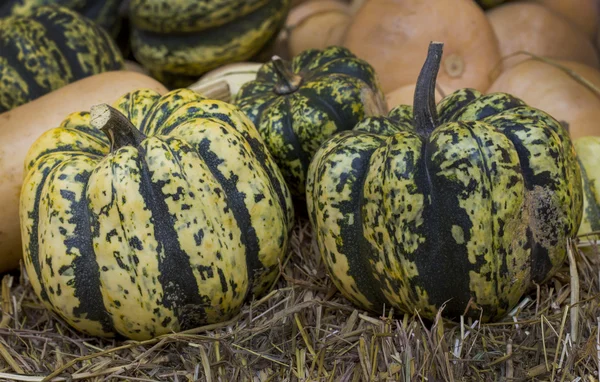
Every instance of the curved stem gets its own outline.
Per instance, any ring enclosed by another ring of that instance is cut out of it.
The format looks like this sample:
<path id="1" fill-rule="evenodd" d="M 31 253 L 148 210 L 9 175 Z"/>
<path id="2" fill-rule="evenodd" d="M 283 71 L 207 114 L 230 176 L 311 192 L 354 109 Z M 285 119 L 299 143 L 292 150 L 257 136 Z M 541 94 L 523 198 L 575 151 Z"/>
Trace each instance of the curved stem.
<path id="1" fill-rule="evenodd" d="M 142 133 L 120 112 L 116 109 L 106 104 L 99 104 L 92 107 L 90 111 L 91 119 L 90 123 L 94 127 L 103 131 L 108 138 L 111 144 L 111 152 L 128 145 L 133 146 L 137 146 L 147 137 Z"/>
<path id="2" fill-rule="evenodd" d="M 272 59 L 273 67 L 278 79 L 275 88 L 275 92 L 280 95 L 283 95 L 291 93 L 295 91 L 299 88 L 303 78 L 289 70 L 279 56 L 273 56 Z"/>
<path id="3" fill-rule="evenodd" d="M 435 95 L 436 81 L 440 66 L 443 48 L 443 43 L 439 42 L 431 42 L 429 46 L 427 57 L 419 75 L 416 85 L 413 104 L 413 113 L 414 123 L 417 131 L 427 137 L 438 126 L 438 118 L 435 100 Z"/>

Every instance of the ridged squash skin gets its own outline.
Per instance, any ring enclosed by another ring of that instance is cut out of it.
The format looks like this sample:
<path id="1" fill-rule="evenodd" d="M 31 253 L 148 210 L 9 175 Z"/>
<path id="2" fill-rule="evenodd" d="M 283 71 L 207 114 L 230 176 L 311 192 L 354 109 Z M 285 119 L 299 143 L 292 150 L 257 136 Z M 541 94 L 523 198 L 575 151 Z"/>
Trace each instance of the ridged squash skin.
<path id="1" fill-rule="evenodd" d="M 129 9 L 132 31 L 131 37 L 132 51 L 136 59 L 157 78 L 172 87 L 181 87 L 186 86 L 197 80 L 199 76 L 213 69 L 230 63 L 248 60 L 259 52 L 275 36 L 283 25 L 290 6 L 290 0 L 222 0 L 199 2 L 188 0 L 131 0 Z"/>
<path id="2" fill-rule="evenodd" d="M 349 300 L 364 308 L 381 314 L 384 308 L 411 314 L 417 311 L 424 318 L 433 319 L 445 303 L 443 315 L 454 320 L 463 315 L 486 321 L 495 320 L 508 312 L 535 283 L 543 283 L 562 265 L 566 255 L 566 241 L 577 233 L 582 213 L 581 176 L 572 143 L 565 129 L 549 115 L 506 93 L 483 94 L 473 89 L 461 89 L 447 96 L 436 106 L 433 100 L 435 87 L 431 86 L 427 99 L 415 97 L 415 107 L 401 105 L 391 110 L 388 116 L 366 118 L 352 130 L 338 133 L 321 146 L 310 165 L 307 183 L 307 207 L 322 258 L 336 286 Z M 432 84 L 438 71 L 428 78 Z"/>
<path id="3" fill-rule="evenodd" d="M 586 136 L 575 139 L 573 142 L 580 166 L 582 175 L 583 193 L 584 197 L 583 210 L 583 217 L 579 228 L 578 235 L 582 235 L 600 231 L 600 136 Z"/>
<path id="4" fill-rule="evenodd" d="M 26 15 L 32 12 L 33 8 L 43 5 L 53 4 L 68 8 L 90 19 L 103 28 L 113 36 L 116 36 L 120 28 L 119 6 L 122 0 L 3 0 L 0 6 L 0 17 L 4 17 L 12 15 Z"/>
<path id="5" fill-rule="evenodd" d="M 47 131 L 33 144 L 26 158 L 26 174 L 21 193 L 20 214 L 25 266 L 33 288 L 45 305 L 78 330 L 92 335 L 110 337 L 116 334 L 138 340 L 228 319 L 238 312 L 248 296 L 260 294 L 274 282 L 280 261 L 287 249 L 294 215 L 289 192 L 280 173 L 252 124 L 238 108 L 224 102 L 207 99 L 188 89 L 173 90 L 162 97 L 154 91 L 141 89 L 124 95 L 114 103 L 115 109 L 134 125 L 129 129 L 95 129 L 89 112 L 71 113 L 58 128 Z"/>
<path id="6" fill-rule="evenodd" d="M 0 19 L 0 112 L 6 111 L 37 98 L 72 82 L 93 75 L 108 71 L 122 69 L 124 65 L 123 58 L 118 48 L 106 31 L 74 11 L 54 5 L 39 6 L 27 16 L 15 15 Z"/>
<path id="7" fill-rule="evenodd" d="M 368 63 L 358 58 L 347 49 L 342 47 L 333 46 L 323 50 L 310 49 L 294 57 L 291 61 L 273 60 L 263 65 L 257 74 L 256 80 L 245 83 L 238 93 L 235 102 L 249 117 L 258 129 L 275 159 L 295 197 L 304 199 L 305 191 L 306 173 L 311 160 L 319 145 L 332 135 L 342 131 L 351 129 L 366 116 L 383 114 L 387 112 L 387 106 L 375 72 Z"/>

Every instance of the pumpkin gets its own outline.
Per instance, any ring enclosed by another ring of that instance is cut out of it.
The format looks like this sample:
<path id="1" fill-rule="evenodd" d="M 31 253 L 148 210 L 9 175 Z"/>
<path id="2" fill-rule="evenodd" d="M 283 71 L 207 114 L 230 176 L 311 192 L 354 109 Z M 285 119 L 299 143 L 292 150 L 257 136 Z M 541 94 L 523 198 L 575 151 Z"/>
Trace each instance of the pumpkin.
<path id="1" fill-rule="evenodd" d="M 112 37 L 116 36 L 120 28 L 120 21 L 119 12 L 120 0 L 30 0 L 4 0 L 0 6 L 0 17 L 4 17 L 12 15 L 20 15 L 24 16 L 32 13 L 33 9 L 36 7 L 48 4 L 54 4 L 68 8 L 90 19 L 110 33 Z"/>
<path id="2" fill-rule="evenodd" d="M 262 66 L 258 72 L 255 80 L 245 83 L 239 91 L 235 102 L 248 116 L 257 128 L 273 156 L 293 194 L 299 200 L 304 199 L 305 175 L 313 154 L 324 140 L 337 132 L 350 129 L 365 116 L 387 112 L 384 98 L 380 88 L 378 79 L 372 67 L 362 60 L 356 58 L 348 49 L 333 46 L 322 50 L 310 49 L 294 57 L 292 61 L 284 61 L 277 57 Z"/>
<path id="3" fill-rule="evenodd" d="M 133 56 L 156 77 L 171 87 L 180 87 L 187 86 L 196 80 L 200 75 L 225 64 L 248 60 L 260 51 L 268 42 L 274 38 L 284 22 L 289 8 L 290 0 L 254 0 L 242 2 L 231 0 L 219 0 L 199 3 L 191 0 L 174 1 L 170 0 L 131 0 L 129 8 L 129 16 L 132 28 L 131 45 Z"/>
<path id="4" fill-rule="evenodd" d="M 558 120 L 566 122 L 572 139 L 590 135 L 600 135 L 600 127 L 597 123 L 600 119 L 600 100 L 596 92 L 592 91 L 588 86 L 575 78 L 569 71 L 580 77 L 600 90 L 600 74 L 599 70 L 577 62 L 560 60 L 548 61 L 543 61 L 535 59 L 528 59 L 504 71 L 489 88 L 488 92 L 507 92 L 514 95 L 534 107 L 541 109 L 550 114 Z"/>
<path id="5" fill-rule="evenodd" d="M 434 40 L 445 42 L 446 54 L 442 62 L 437 86 L 446 94 L 463 87 L 471 87 L 484 92 L 494 79 L 494 71 L 501 59 L 496 37 L 483 10 L 472 0 L 406 0 L 400 1 L 368 0 L 358 9 L 345 35 L 343 44 L 359 57 L 370 63 L 382 79 L 382 89 L 386 94 L 406 85 L 414 84 L 426 54 L 422 47 Z"/>
<path id="6" fill-rule="evenodd" d="M 543 5 L 552 11 L 558 14 L 573 25 L 580 29 L 592 40 L 596 37 L 600 16 L 600 3 L 596 0 L 578 0 L 575 7 L 572 0 L 529 0 Z"/>
<path id="7" fill-rule="evenodd" d="M 578 231 L 578 235 L 582 235 L 600 231 L 600 140 L 600 136 L 587 136 L 574 139 L 573 142 L 578 158 L 582 175 L 583 193 L 584 198 L 583 207 L 583 217 Z"/>
<path id="8" fill-rule="evenodd" d="M 38 7 L 28 16 L 15 15 L 0 19 L 0 113 L 30 101 L 79 79 L 106 71 L 121 69 L 124 67 L 123 57 L 107 32 L 79 14 L 66 8 L 52 5 Z"/>
<path id="9" fill-rule="evenodd" d="M 289 54 L 293 57 L 308 49 L 324 49 L 332 45 L 342 45 L 344 34 L 352 19 L 352 14 L 350 4 L 337 0 L 331 0 L 317 1 L 313 0 L 301 4 L 291 9 L 286 21 L 285 32 L 287 35 Z"/>
<path id="10" fill-rule="evenodd" d="M 416 87 L 413 106 L 401 105 L 391 110 L 388 116 L 364 118 L 353 130 L 340 132 L 322 144 L 308 169 L 306 193 L 308 212 L 322 258 L 334 283 L 345 296 L 361 307 L 380 313 L 385 308 L 433 319 L 441 308 L 444 316 L 455 320 L 462 315 L 486 321 L 497 319 L 514 307 L 533 282 L 543 283 L 562 265 L 566 255 L 566 239 L 577 232 L 582 212 L 581 178 L 571 141 L 562 126 L 549 115 L 506 93 L 483 94 L 475 89 L 462 89 L 448 95 L 436 106 L 434 99 L 435 82 L 442 54 L 442 43 L 432 43 Z"/>
<path id="11" fill-rule="evenodd" d="M 579 62 L 598 69 L 600 63 L 597 52 L 590 38 L 581 30 L 558 14 L 541 4 L 524 1 L 520 2 L 510 2 L 494 8 L 486 12 L 489 21 L 498 39 L 501 55 L 505 57 L 520 51 L 528 52 L 539 56 Z M 504 67 L 507 68 L 526 59 L 527 56 L 520 55 L 504 60 Z"/>
<path id="12" fill-rule="evenodd" d="M 162 96 L 152 90 L 140 89 L 124 95 L 111 106 L 104 104 L 93 106 L 90 111 L 69 114 L 60 127 L 48 131 L 33 144 L 26 157 L 26 175 L 21 193 L 20 212 L 25 267 L 34 289 L 43 302 L 77 330 L 96 336 L 120 335 L 138 340 L 228 319 L 238 312 L 247 297 L 260 294 L 273 283 L 289 241 L 293 218 L 293 212 L 288 189 L 259 135 L 245 115 L 233 105 L 205 98 L 189 89 L 174 90 Z"/>
<path id="13" fill-rule="evenodd" d="M 3 207 L 0 211 L 0 273 L 18 268 L 22 253 L 22 246 L 19 222 L 19 196 L 23 178 L 23 165 L 27 151 L 37 138 L 46 131 L 59 125 L 67 114 L 88 108 L 95 103 L 112 102 L 124 93 L 140 88 L 150 88 L 162 94 L 168 90 L 151 77 L 133 72 L 121 71 L 110 71 L 87 77 L 67 85 L 32 101 L 0 114 L 0 141 L 3 145 L 0 149 L 0 196 L 3 202 Z"/>

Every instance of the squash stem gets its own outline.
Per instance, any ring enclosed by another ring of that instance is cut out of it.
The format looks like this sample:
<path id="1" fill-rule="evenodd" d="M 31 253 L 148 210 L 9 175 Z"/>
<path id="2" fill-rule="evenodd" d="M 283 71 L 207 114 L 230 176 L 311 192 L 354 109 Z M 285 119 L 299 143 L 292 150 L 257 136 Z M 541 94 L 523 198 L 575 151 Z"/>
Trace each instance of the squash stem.
<path id="1" fill-rule="evenodd" d="M 280 57 L 274 55 L 272 58 L 273 67 L 278 79 L 275 87 L 275 91 L 278 95 L 282 95 L 289 94 L 295 92 L 299 88 L 302 81 L 302 77 L 296 74 L 289 70 Z"/>
<path id="2" fill-rule="evenodd" d="M 416 85 L 414 96 L 413 114 L 414 122 L 417 131 L 424 136 L 429 136 L 438 125 L 438 118 L 435 100 L 435 95 L 436 81 L 440 66 L 443 48 L 443 43 L 439 42 L 431 42 L 429 46 L 427 57 L 419 75 Z"/>
<path id="3" fill-rule="evenodd" d="M 91 125 L 96 128 L 102 130 L 108 138 L 111 144 L 111 153 L 125 146 L 137 146 L 147 137 L 142 133 L 120 112 L 116 109 L 106 104 L 99 104 L 92 107 L 90 111 L 91 119 Z"/>

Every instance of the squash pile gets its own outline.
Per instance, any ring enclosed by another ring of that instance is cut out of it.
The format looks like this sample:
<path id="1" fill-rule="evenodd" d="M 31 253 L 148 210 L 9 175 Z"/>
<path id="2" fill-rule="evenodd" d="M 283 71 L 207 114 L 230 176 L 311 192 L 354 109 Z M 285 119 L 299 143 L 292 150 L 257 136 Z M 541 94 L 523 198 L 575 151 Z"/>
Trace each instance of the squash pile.
<path id="1" fill-rule="evenodd" d="M 489 321 L 500 320 L 537 284 L 547 282 L 565 262 L 568 239 L 600 229 L 600 136 L 597 116 L 600 104 L 599 5 L 590 0 L 576 9 L 559 0 L 325 0 L 220 0 L 200 2 L 189 0 L 74 1 L 10 0 L 0 6 L 0 193 L 4 207 L 0 213 L 0 272 L 16 270 L 21 264 L 42 303 L 79 331 L 95 336 L 146 339 L 232 318 L 251 300 L 272 289 L 292 243 L 292 229 L 297 219 L 307 217 L 328 275 L 341 294 L 360 308 L 378 314 L 391 310 L 433 319 L 438 313 L 456 321 L 462 316 Z"/>

